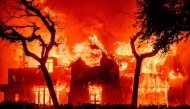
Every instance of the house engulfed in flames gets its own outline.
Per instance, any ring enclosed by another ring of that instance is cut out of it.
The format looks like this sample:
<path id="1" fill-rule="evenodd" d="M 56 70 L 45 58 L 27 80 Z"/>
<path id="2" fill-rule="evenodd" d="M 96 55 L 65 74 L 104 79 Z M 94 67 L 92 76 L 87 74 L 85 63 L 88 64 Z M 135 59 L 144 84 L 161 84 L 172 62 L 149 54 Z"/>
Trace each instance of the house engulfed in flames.
<path id="1" fill-rule="evenodd" d="M 119 78 L 119 67 L 114 60 L 108 59 L 106 55 L 102 53 L 103 55 L 101 59 L 100 66 L 91 67 L 85 64 L 80 58 L 71 64 L 71 70 L 65 70 L 65 68 L 56 66 L 56 58 L 49 58 L 46 64 L 53 82 L 59 103 L 65 104 L 71 102 L 75 104 L 79 102 L 88 102 L 98 104 L 105 102 L 122 102 L 122 96 Z M 10 100 L 14 101 L 25 100 L 31 100 L 38 104 L 44 104 L 48 105 L 52 103 L 43 75 L 39 68 L 24 67 L 26 68 L 12 69 L 8 69 L 8 85 L 1 85 L 1 89 L 4 93 L 4 100 Z"/>
<path id="2" fill-rule="evenodd" d="M 173 105 L 177 105 L 189 103 L 187 95 L 188 97 L 189 95 L 188 86 L 187 82 L 183 82 L 185 81 L 185 74 L 182 67 L 180 62 L 179 61 L 174 64 L 178 65 L 172 69 L 167 73 L 166 74 L 167 70 L 166 71 L 165 66 L 159 66 L 159 70 L 156 72 L 155 72 L 152 70 L 147 71 L 142 69 L 142 71 L 140 75 L 139 85 L 138 94 L 138 104 L 144 104 L 149 105 L 156 104 Z M 127 61 L 129 62 L 128 67 L 127 69 L 120 71 L 120 83 L 122 87 L 123 101 L 129 103 L 131 102 L 131 98 L 134 73 L 135 63 L 133 62 Z M 152 67 L 153 69 L 153 65 L 149 65 L 148 67 Z"/>
<path id="3" fill-rule="evenodd" d="M 4 92 L 4 100 L 19 101 L 25 100 L 29 100 L 34 102 L 38 104 L 44 104 L 48 105 L 52 104 L 52 103 L 47 86 L 44 79 L 43 74 L 39 68 L 35 67 L 26 67 L 24 68 L 12 69 L 8 69 L 8 84 L 5 84 L 1 85 L 0 90 Z M 58 67 L 57 64 L 57 59 L 52 57 L 50 58 L 48 58 L 46 65 L 47 67 L 52 80 L 57 97 L 60 103 L 67 103 L 68 101 L 67 95 L 69 91 L 70 72 L 66 70 L 62 67 Z"/>
<path id="4" fill-rule="evenodd" d="M 62 66 L 63 67 L 57 66 L 57 58 L 49 58 L 46 64 L 54 85 L 55 90 L 59 103 L 65 104 L 70 102 L 75 104 L 79 102 L 87 102 L 96 104 L 105 103 L 131 103 L 132 88 L 133 82 L 133 77 L 135 69 L 135 60 L 133 56 L 129 55 L 124 56 L 117 54 L 113 56 L 111 53 L 107 52 L 101 44 L 96 37 L 90 37 L 90 41 L 87 45 L 79 46 L 84 47 L 85 56 L 90 57 L 91 59 L 80 57 L 82 53 L 79 49 L 74 49 L 79 52 L 78 56 L 79 56 L 76 60 L 71 62 L 68 70 Z M 184 81 L 184 72 L 180 62 L 175 61 L 176 66 L 171 66 L 174 67 L 168 70 L 158 62 L 156 62 L 158 57 L 154 57 L 153 62 L 145 61 L 142 66 L 142 70 L 140 78 L 138 101 L 139 104 L 174 104 L 187 103 L 189 102 L 188 98 L 190 94 L 188 90 L 188 83 Z M 4 100 L 10 100 L 14 101 L 25 100 L 29 100 L 33 101 L 38 104 L 44 104 L 48 105 L 52 104 L 52 102 L 46 85 L 44 79 L 43 75 L 39 68 L 23 67 L 24 68 L 12 69 L 8 69 L 8 84 L 0 85 L 0 91 L 4 91 Z M 118 48 L 119 52 L 124 52 L 124 50 Z M 87 48 L 88 44 L 92 51 Z M 88 56 L 91 52 L 93 56 Z M 124 45 L 123 48 L 128 49 Z"/>

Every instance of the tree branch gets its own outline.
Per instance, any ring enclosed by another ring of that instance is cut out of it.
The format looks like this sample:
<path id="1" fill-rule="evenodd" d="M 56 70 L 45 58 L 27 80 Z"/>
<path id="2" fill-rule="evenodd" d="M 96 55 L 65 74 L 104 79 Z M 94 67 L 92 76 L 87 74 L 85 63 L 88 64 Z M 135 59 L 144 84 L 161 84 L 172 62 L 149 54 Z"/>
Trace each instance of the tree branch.
<path id="1" fill-rule="evenodd" d="M 161 48 L 157 48 L 151 52 L 145 53 L 140 55 L 140 56 L 142 59 L 152 57 L 156 55 L 162 48 L 165 48 L 163 47 Z M 174 40 L 173 39 L 171 43 L 179 42 L 180 41 L 187 37 L 188 34 L 189 36 L 189 32 L 184 36 L 183 36 L 178 39 Z"/>
<path id="2" fill-rule="evenodd" d="M 31 5 L 25 0 L 21 0 L 25 7 L 36 14 L 42 21 L 51 34 L 50 44 L 46 47 L 45 52 L 45 54 L 42 58 L 43 61 L 46 62 L 48 57 L 48 55 L 50 51 L 55 43 L 55 33 L 56 31 L 54 27 L 54 22 L 50 19 L 49 15 L 46 17 L 45 16 L 44 17 L 40 11 Z M 49 20 L 47 22 L 46 18 Z M 51 25 L 48 23 L 51 22 Z M 44 52 L 44 48 L 42 51 Z"/>
<path id="3" fill-rule="evenodd" d="M 157 50 L 153 50 L 152 52 L 145 53 L 140 55 L 140 56 L 142 59 L 152 57 L 156 55 L 159 51 L 161 49 L 155 49 Z"/>
<path id="4" fill-rule="evenodd" d="M 135 57 L 135 58 L 139 58 L 139 56 L 137 52 L 136 53 L 135 43 L 136 39 L 141 35 L 143 34 L 143 30 L 145 29 L 141 29 L 137 34 L 132 37 L 131 36 L 130 43 L 132 52 Z"/>
<path id="5" fill-rule="evenodd" d="M 25 14 L 27 15 L 23 15 L 15 16 L 11 15 L 12 18 L 17 18 L 30 17 L 37 17 L 37 15 L 33 14 Z"/>
<path id="6" fill-rule="evenodd" d="M 22 26 L 11 26 L 9 27 L 16 28 L 36 28 L 38 26 L 30 25 L 24 25 Z"/>
<path id="7" fill-rule="evenodd" d="M 39 16 L 39 17 L 45 25 L 50 32 L 53 31 L 55 31 L 53 27 L 52 29 L 52 27 L 45 18 L 39 10 L 34 7 L 30 5 L 29 4 L 26 0 L 21 0 L 25 7 L 33 12 L 38 16 Z"/>
<path id="8" fill-rule="evenodd" d="M 21 40 L 25 54 L 26 55 L 31 57 L 38 61 L 40 64 L 40 58 L 35 54 L 29 51 L 27 47 L 26 41 L 23 39 L 21 39 Z"/>
<path id="9" fill-rule="evenodd" d="M 32 39 L 28 38 L 26 38 L 14 30 L 14 28 L 9 26 L 7 27 L 1 20 L 0 22 L 2 25 L 0 28 L 1 28 L 0 31 L 0 37 L 4 38 L 2 39 L 6 38 L 4 39 L 11 41 L 9 42 L 14 42 L 19 41 L 17 42 L 21 41 L 23 46 L 24 52 L 25 50 L 25 55 L 30 56 L 37 60 L 39 62 L 40 62 L 40 58 L 35 54 L 29 51 L 27 47 L 26 40 L 32 40 Z M 33 41 L 35 39 L 38 37 L 34 37 L 33 35 Z"/>

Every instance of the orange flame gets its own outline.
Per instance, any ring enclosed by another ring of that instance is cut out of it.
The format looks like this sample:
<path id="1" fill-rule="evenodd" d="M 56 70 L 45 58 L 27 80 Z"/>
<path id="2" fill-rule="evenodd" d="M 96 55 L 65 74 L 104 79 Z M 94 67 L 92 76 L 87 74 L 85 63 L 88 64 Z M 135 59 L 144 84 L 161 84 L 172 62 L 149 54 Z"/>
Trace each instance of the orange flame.
<path id="1" fill-rule="evenodd" d="M 102 87 L 101 86 L 93 85 L 89 85 L 89 91 L 90 103 L 95 104 L 100 104 L 102 101 Z"/>
<path id="2" fill-rule="evenodd" d="M 141 73 L 140 80 L 139 88 L 138 93 L 138 104 L 168 104 L 168 94 L 169 84 L 167 80 L 167 75 L 161 74 L 164 72 L 159 71 L 158 68 L 159 66 L 164 64 L 165 61 L 168 56 L 174 56 L 176 53 L 176 48 L 174 45 L 171 51 L 166 54 L 162 55 L 162 53 L 160 52 L 154 56 L 149 58 L 144 59 L 142 63 Z M 115 51 L 116 58 L 119 60 L 120 66 L 120 71 L 122 71 L 121 77 L 122 76 L 128 75 L 131 76 L 130 74 L 123 74 L 126 70 L 126 73 L 130 73 L 131 72 L 127 72 L 130 67 L 128 68 L 127 66 L 135 62 L 135 59 L 131 51 L 131 47 L 129 43 L 123 42 L 118 42 L 114 43 L 117 44 L 117 48 Z M 141 46 L 141 48 L 136 48 L 136 49 L 139 55 L 140 54 L 150 52 L 152 51 L 152 47 L 148 45 L 146 46 Z M 131 59 L 126 59 L 126 58 L 130 58 Z M 170 74 L 170 76 L 174 76 L 172 75 Z M 135 45 L 137 44 L 136 42 Z"/>
<path id="3" fill-rule="evenodd" d="M 92 67 L 93 66 L 99 66 L 100 64 L 100 60 L 102 56 L 102 52 L 106 54 L 109 58 L 113 58 L 111 54 L 106 50 L 95 35 L 89 37 L 88 39 L 81 43 L 75 44 L 71 53 L 68 46 L 66 44 L 65 32 L 60 31 L 59 28 L 56 34 L 56 41 L 60 43 L 58 47 L 53 47 L 53 48 L 50 52 L 50 56 L 57 57 L 58 59 L 58 63 L 66 68 L 70 65 L 70 63 L 74 61 L 79 58 L 80 58 L 88 65 Z M 139 90 L 139 103 L 151 104 L 158 104 L 164 102 L 162 101 L 166 102 L 167 96 L 167 90 L 169 86 L 167 81 L 159 76 L 157 76 L 163 72 L 157 70 L 159 65 L 162 65 L 167 57 L 168 56 L 177 54 L 176 53 L 176 48 L 174 45 L 173 51 L 168 54 L 162 56 L 162 53 L 159 52 L 156 56 L 150 58 L 144 59 L 143 63 L 142 64 L 142 72 L 144 76 L 140 78 L 142 78 Z M 127 70 L 130 63 L 134 63 L 135 59 L 131 51 L 131 47 L 129 43 L 123 42 L 116 42 L 117 48 L 115 51 L 115 56 L 119 65 L 119 70 L 125 72 L 123 71 Z M 49 93 L 46 87 L 36 87 L 34 89 L 36 97 L 37 98 L 35 102 L 38 103 L 50 103 L 49 97 Z M 96 95 L 96 98 L 92 98 L 95 96 L 90 96 L 90 100 L 97 100 L 100 102 L 102 101 L 101 96 L 101 94 L 102 88 L 97 86 L 89 86 L 89 93 L 93 95 Z M 59 18 L 60 23 L 59 24 L 66 22 L 64 14 L 59 14 L 55 13 L 47 6 L 45 6 L 44 9 L 45 12 L 50 14 L 53 20 L 54 19 Z M 30 44 L 28 43 L 27 45 L 29 49 L 40 57 L 40 55 L 42 48 L 39 41 L 32 41 L 34 42 Z M 140 49 L 136 48 L 138 53 L 139 54 L 140 54 L 152 51 L 152 47 L 148 45 L 149 46 L 142 46 Z M 39 33 L 42 37 L 44 40 L 46 44 L 48 44 L 50 40 L 50 34 L 45 32 L 41 30 Z M 38 65 L 38 63 L 34 60 L 30 58 L 27 58 L 26 61 L 28 61 L 28 66 L 31 67 Z M 21 53 L 22 49 L 17 49 L 18 52 L 15 58 L 15 60 L 21 61 L 19 57 L 24 53 Z M 178 78 L 182 78 L 182 75 L 174 76 L 173 72 L 171 71 L 168 76 L 172 79 Z M 55 90 L 59 92 L 61 90 L 66 86 L 56 86 Z M 43 97 L 49 98 L 45 101 L 43 101 Z M 130 57 L 130 60 L 126 61 L 125 59 L 127 58 Z M 43 4 L 46 0 L 40 0 Z M 67 91 L 69 91 L 69 88 L 67 88 Z M 45 92 L 45 96 L 44 97 L 44 92 Z M 38 95 L 39 93 L 40 97 Z M 153 75 L 155 76 L 150 76 Z"/>
<path id="4" fill-rule="evenodd" d="M 132 53 L 130 44 L 125 42 L 115 42 L 117 43 L 113 43 L 116 44 L 118 46 L 116 50 L 115 49 L 115 54 L 119 57 L 132 56 L 133 54 Z"/>
<path id="5" fill-rule="evenodd" d="M 138 103 L 141 104 L 168 104 L 168 96 L 167 96 L 169 85 L 167 81 L 167 78 L 163 78 L 166 76 L 164 75 L 153 74 L 147 73 L 143 73 L 145 74 L 141 75 L 140 80 L 141 81 L 139 85 L 139 89 L 138 92 L 139 94 L 138 99 Z"/>
<path id="6" fill-rule="evenodd" d="M 88 41 L 86 39 L 84 42 L 75 44 L 73 51 L 75 54 L 74 60 L 75 58 L 75 60 L 79 58 L 80 57 L 87 65 L 92 67 L 95 66 L 99 66 L 100 64 L 100 60 L 102 56 L 102 52 L 106 54 L 108 58 L 113 58 L 113 57 L 104 47 L 99 41 L 96 36 L 97 35 L 92 35 L 94 36 L 89 36 Z"/>
<path id="7" fill-rule="evenodd" d="M 176 76 L 174 75 L 174 71 L 172 69 L 169 73 L 169 78 L 172 79 L 180 79 L 178 78 L 182 79 L 183 77 L 180 73 Z"/>

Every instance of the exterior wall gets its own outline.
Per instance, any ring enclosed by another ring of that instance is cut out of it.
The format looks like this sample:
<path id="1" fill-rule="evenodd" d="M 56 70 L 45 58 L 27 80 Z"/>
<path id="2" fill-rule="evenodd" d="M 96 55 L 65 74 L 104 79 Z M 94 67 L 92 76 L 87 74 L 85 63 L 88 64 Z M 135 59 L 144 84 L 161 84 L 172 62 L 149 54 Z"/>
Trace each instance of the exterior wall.
<path id="1" fill-rule="evenodd" d="M 93 81 L 94 82 L 95 82 L 97 78 L 97 77 L 94 72 L 93 68 L 91 68 L 84 63 L 80 58 L 79 60 L 78 60 L 74 63 L 72 64 L 71 69 L 71 82 L 69 96 L 69 102 L 76 104 L 79 102 L 89 102 L 88 84 L 89 80 Z"/>
<path id="2" fill-rule="evenodd" d="M 133 80 L 133 76 L 125 75 L 126 76 L 123 75 L 121 76 L 120 77 L 120 81 L 122 93 L 122 99 L 123 99 L 122 103 L 130 104 L 132 99 L 132 88 Z"/>
<path id="3" fill-rule="evenodd" d="M 4 100 L 10 100 L 15 101 L 15 95 L 16 93 L 19 98 L 19 100 L 29 100 L 33 101 L 35 100 L 34 87 L 35 86 L 40 86 L 47 87 L 44 79 L 43 74 L 39 68 L 21 68 L 17 69 L 8 69 L 8 85 L 2 85 L 4 86 L 0 88 L 0 90 L 4 92 Z M 54 86 L 55 86 L 59 85 L 64 86 L 62 91 L 60 91 L 60 103 L 68 103 L 67 97 L 65 97 L 67 92 L 67 89 L 65 89 L 69 86 L 70 78 L 70 71 L 66 71 L 63 67 L 58 67 L 54 66 L 53 70 L 54 72 L 50 74 Z M 55 60 L 54 63 L 55 65 Z"/>
<path id="4" fill-rule="evenodd" d="M 74 63 L 71 66 L 71 83 L 69 95 L 69 102 L 71 102 L 75 104 L 79 102 L 89 102 L 90 100 L 89 95 L 89 91 L 88 86 L 90 85 L 94 85 L 101 86 L 102 88 L 102 102 L 105 103 L 118 103 L 122 102 L 122 96 L 119 78 L 119 67 L 114 60 L 110 59 L 107 58 L 105 54 L 104 53 L 100 61 L 100 66 L 90 67 L 85 64 L 81 59 L 79 59 Z"/>

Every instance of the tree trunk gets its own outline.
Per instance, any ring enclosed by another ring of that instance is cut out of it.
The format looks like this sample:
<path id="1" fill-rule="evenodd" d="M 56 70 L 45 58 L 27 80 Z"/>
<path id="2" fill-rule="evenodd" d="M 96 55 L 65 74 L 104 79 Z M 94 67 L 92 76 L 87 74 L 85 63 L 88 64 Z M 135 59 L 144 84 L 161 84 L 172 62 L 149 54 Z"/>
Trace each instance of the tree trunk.
<path id="1" fill-rule="evenodd" d="M 137 57 L 139 58 L 136 58 L 136 67 L 134 77 L 133 89 L 132 94 L 132 100 L 131 104 L 135 106 L 137 106 L 138 92 L 139 80 L 141 68 L 142 62 L 143 59 L 141 57 Z"/>
<path id="2" fill-rule="evenodd" d="M 46 67 L 44 62 L 41 62 L 41 69 L 44 76 L 44 78 L 46 82 L 50 95 L 52 99 L 53 104 L 55 109 L 58 109 L 59 108 L 59 104 L 57 98 L 54 88 L 51 78 Z"/>

